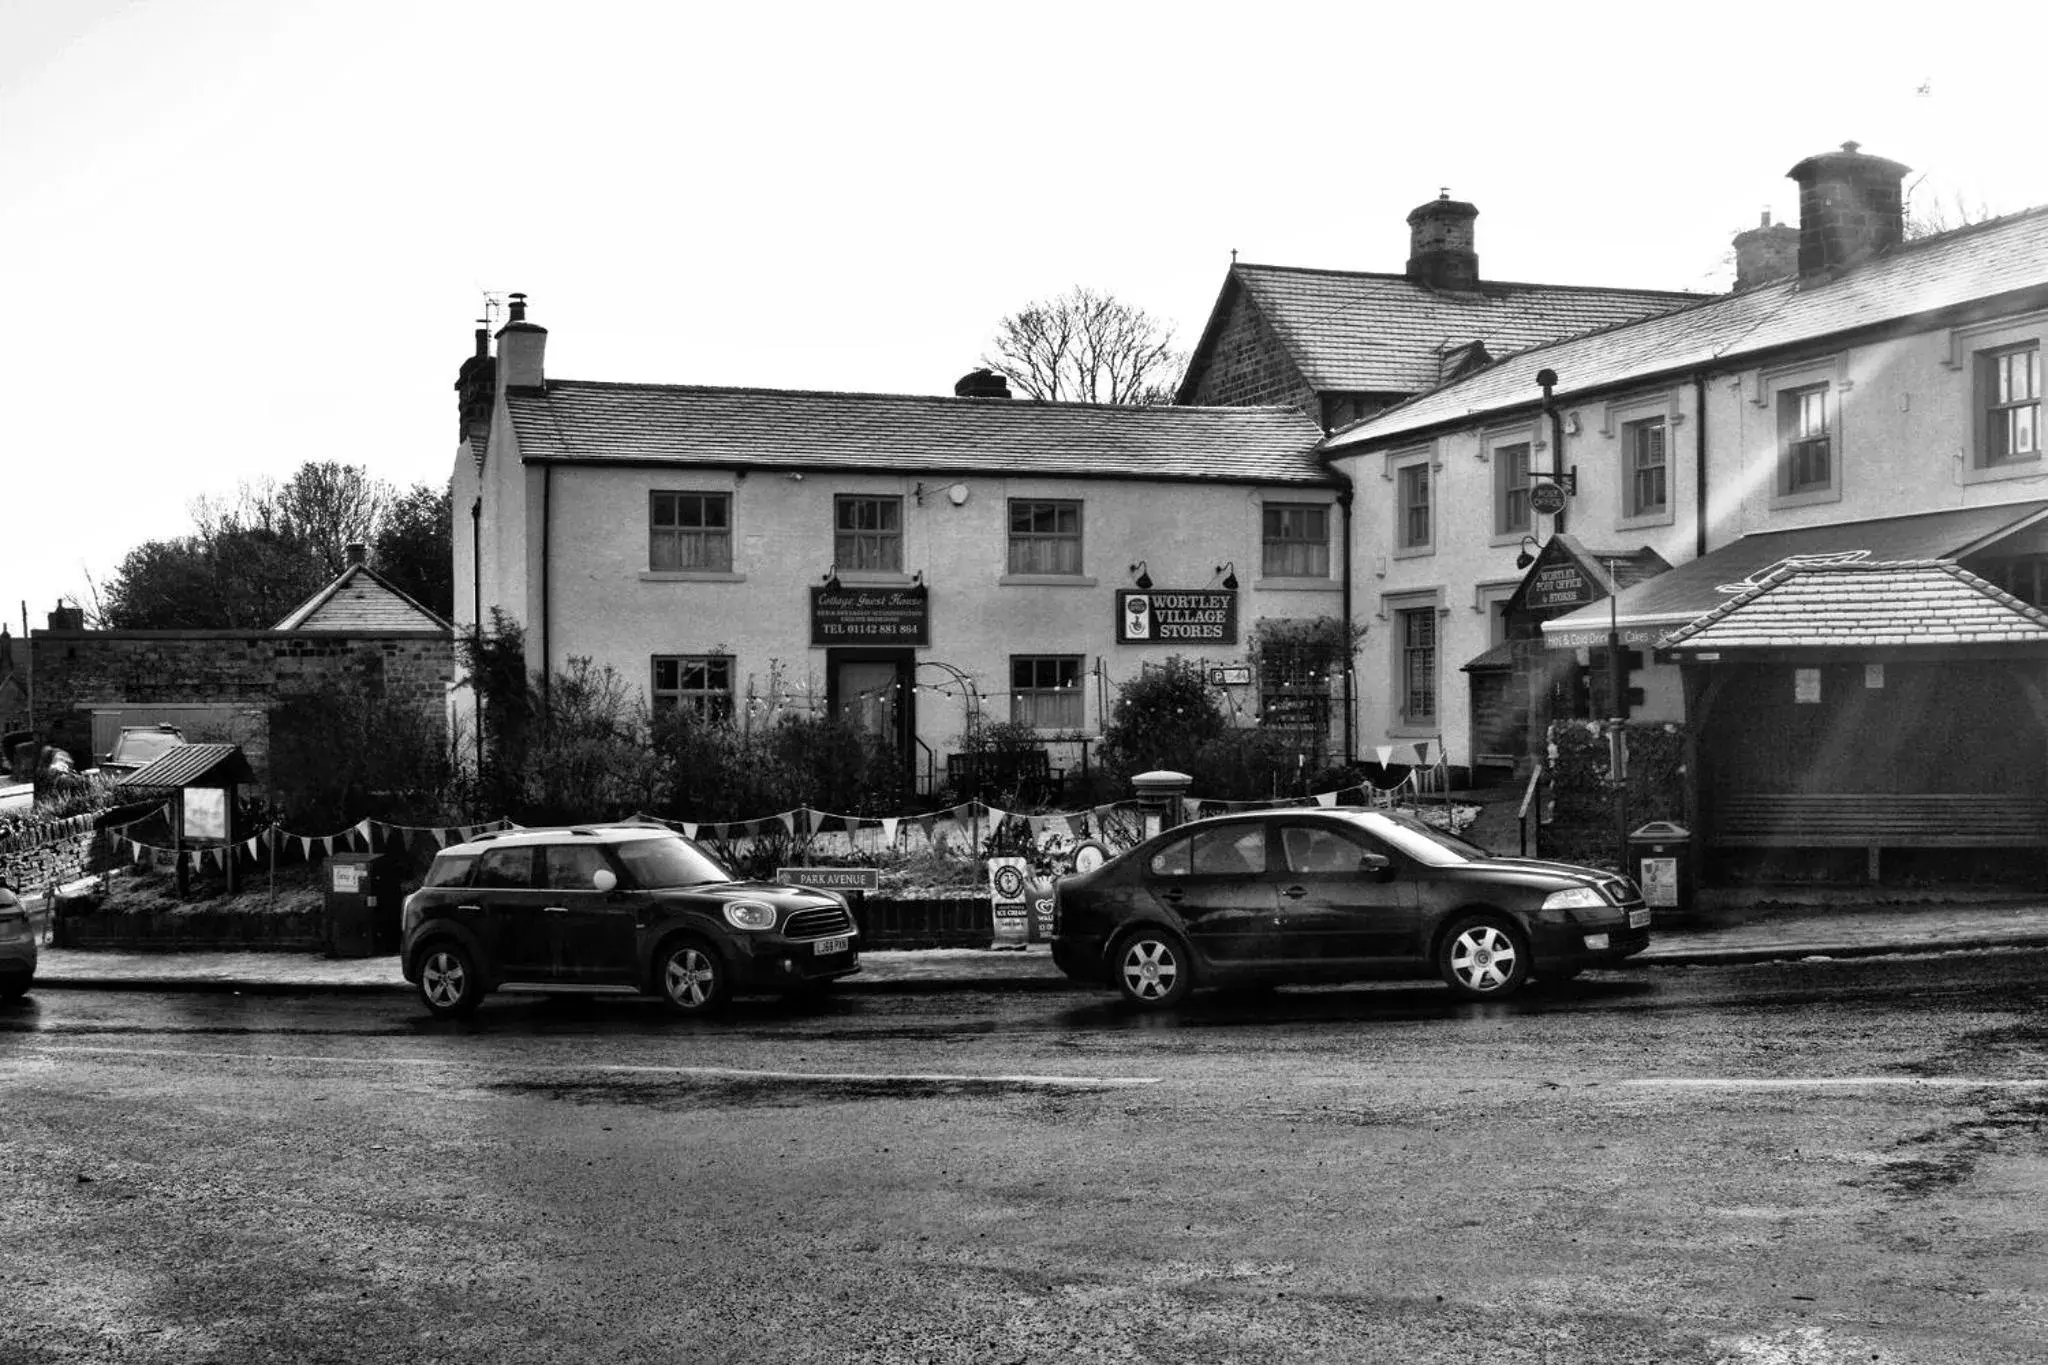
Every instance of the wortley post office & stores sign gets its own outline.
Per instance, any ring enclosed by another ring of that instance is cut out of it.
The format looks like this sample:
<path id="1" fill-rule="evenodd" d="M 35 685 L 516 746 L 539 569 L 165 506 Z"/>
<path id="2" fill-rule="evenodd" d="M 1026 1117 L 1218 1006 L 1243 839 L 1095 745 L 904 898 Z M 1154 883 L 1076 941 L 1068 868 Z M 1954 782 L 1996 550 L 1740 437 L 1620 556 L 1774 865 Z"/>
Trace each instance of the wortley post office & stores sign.
<path id="1" fill-rule="evenodd" d="M 811 592 L 811 645 L 927 646 L 929 642 L 929 594 L 923 585 L 899 588 L 853 587 L 812 587 Z"/>
<path id="2" fill-rule="evenodd" d="M 1237 593 L 1226 590 L 1119 590 L 1117 639 L 1119 643 L 1203 644 L 1235 644 L 1237 639 Z"/>

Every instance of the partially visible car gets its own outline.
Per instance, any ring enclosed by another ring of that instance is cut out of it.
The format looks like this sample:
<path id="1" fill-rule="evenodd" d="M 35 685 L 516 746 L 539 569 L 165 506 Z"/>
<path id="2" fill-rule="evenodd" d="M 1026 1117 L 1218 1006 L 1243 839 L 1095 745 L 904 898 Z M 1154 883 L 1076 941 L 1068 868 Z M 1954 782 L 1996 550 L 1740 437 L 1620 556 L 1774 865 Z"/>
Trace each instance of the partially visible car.
<path id="1" fill-rule="evenodd" d="M 38 933 L 29 912 L 12 889 L 0 883 L 0 1000 L 16 1000 L 30 989 L 39 960 Z"/>
<path id="2" fill-rule="evenodd" d="M 1410 815 L 1377 809 L 1313 807 L 1252 812 L 1195 821 L 1161 833 L 1095 869 L 1060 878 L 1055 885 L 1054 960 L 1071 980 L 1115 987 L 1132 1005 L 1152 1009 L 1176 1006 L 1197 986 L 1251 986 L 1437 976 L 1466 999 L 1504 999 L 1533 978 L 1564 980 L 1591 966 L 1616 964 L 1648 946 L 1650 913 L 1634 883 L 1626 877 L 1567 863 L 1497 856 Z"/>
<path id="3" fill-rule="evenodd" d="M 167 724 L 122 727 L 112 749 L 102 757 L 99 765 L 103 771 L 119 774 L 138 770 L 170 750 L 187 742 L 178 727 Z"/>
<path id="4" fill-rule="evenodd" d="M 401 969 L 431 1014 L 444 1017 L 467 1015 L 492 990 L 513 983 L 568 990 L 605 989 L 652 993 L 679 1015 L 715 1012 L 735 994 L 750 992 L 796 994 L 813 991 L 858 971 L 858 931 L 845 899 L 827 891 L 739 879 L 699 844 L 659 825 L 631 824 L 511 830 L 485 835 L 440 851 L 401 911 Z"/>

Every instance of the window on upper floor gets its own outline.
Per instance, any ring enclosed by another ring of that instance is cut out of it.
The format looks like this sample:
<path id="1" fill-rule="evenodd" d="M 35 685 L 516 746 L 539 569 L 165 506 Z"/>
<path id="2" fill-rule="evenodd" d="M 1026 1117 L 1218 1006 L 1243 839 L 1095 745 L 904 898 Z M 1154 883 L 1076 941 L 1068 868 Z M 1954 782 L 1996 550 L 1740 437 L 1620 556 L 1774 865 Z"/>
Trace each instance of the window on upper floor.
<path id="1" fill-rule="evenodd" d="M 1622 427 L 1626 517 L 1657 517 L 1669 511 L 1668 470 L 1668 424 L 1663 416 L 1625 422 Z"/>
<path id="2" fill-rule="evenodd" d="M 1494 473 L 1493 531 L 1496 536 L 1515 535 L 1528 532 L 1532 525 L 1530 498 L 1531 444 L 1525 440 L 1491 446 L 1491 461 Z"/>
<path id="3" fill-rule="evenodd" d="M 1040 656 L 1015 655 L 1011 657 L 1011 721 L 1037 729 L 1074 731 L 1082 728 L 1084 694 L 1080 686 L 1083 657 L 1076 655 Z"/>
<path id="4" fill-rule="evenodd" d="M 730 572 L 732 568 L 731 494 L 725 493 L 653 491 L 650 496 L 650 569 L 657 572 L 676 571 Z"/>
<path id="5" fill-rule="evenodd" d="M 901 573 L 903 561 L 901 496 L 837 495 L 834 501 L 835 532 L 833 565 L 840 571 Z"/>
<path id="6" fill-rule="evenodd" d="M 1979 353 L 1977 360 L 1977 384 L 1979 412 L 1978 464 L 1982 467 L 2040 460 L 2041 455 L 2039 349 L 2038 342 Z"/>
<path id="7" fill-rule="evenodd" d="M 728 718 L 734 713 L 733 661 L 729 656 L 703 655 L 699 656 L 654 656 L 652 660 L 652 708 L 657 711 L 678 708 L 687 710 L 704 719 Z"/>
<path id="8" fill-rule="evenodd" d="M 1082 504 L 1077 500 L 1013 499 L 1009 500 L 1008 574 L 1078 576 L 1082 573 Z"/>
<path id="9" fill-rule="evenodd" d="M 1430 466 L 1426 460 L 1398 467 L 1396 478 L 1396 548 L 1403 551 L 1427 550 L 1433 545 Z"/>
<path id="10" fill-rule="evenodd" d="M 1778 441 L 1777 491 L 1782 497 L 1822 492 L 1834 488 L 1836 468 L 1829 386 L 1825 383 L 1781 390 L 1777 395 Z"/>
<path id="11" fill-rule="evenodd" d="M 1327 504 L 1296 504 L 1268 502 L 1264 504 L 1262 515 L 1262 575 L 1266 577 L 1328 578 L 1330 573 L 1329 508 Z"/>

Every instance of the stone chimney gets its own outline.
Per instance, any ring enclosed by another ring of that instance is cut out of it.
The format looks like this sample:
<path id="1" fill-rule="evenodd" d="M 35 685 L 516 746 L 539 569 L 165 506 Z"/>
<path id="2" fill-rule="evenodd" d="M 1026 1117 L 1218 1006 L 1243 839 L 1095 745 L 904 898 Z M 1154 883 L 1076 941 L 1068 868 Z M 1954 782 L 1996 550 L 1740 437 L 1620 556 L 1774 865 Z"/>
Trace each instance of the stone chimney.
<path id="1" fill-rule="evenodd" d="M 1904 226 L 1902 181 L 1909 168 L 1897 162 L 1861 154 L 1855 141 L 1843 143 L 1840 151 L 1820 154 L 1801 161 L 1786 174 L 1800 185 L 1798 270 L 1802 280 L 1848 268 L 1902 242 Z"/>
<path id="2" fill-rule="evenodd" d="M 510 296 L 509 321 L 497 334 L 497 365 L 504 387 L 541 387 L 544 382 L 544 351 L 547 332 L 545 328 L 525 321 L 526 295 L 513 292 Z"/>
<path id="3" fill-rule="evenodd" d="M 346 563 L 351 567 L 367 565 L 367 545 L 361 542 L 349 542 L 344 548 Z"/>
<path id="4" fill-rule="evenodd" d="M 84 629 L 84 613 L 82 608 L 75 605 L 67 606 L 60 602 L 55 608 L 48 613 L 48 629 L 55 631 L 79 631 Z"/>
<path id="5" fill-rule="evenodd" d="M 479 325 L 475 332 L 475 349 L 473 355 L 462 362 L 454 388 L 458 395 L 458 440 L 470 442 L 473 450 L 479 454 L 487 447 L 496 394 L 496 363 L 490 352 L 490 340 L 487 326 Z"/>
<path id="6" fill-rule="evenodd" d="M 1411 246 L 1405 272 L 1408 279 L 1435 289 L 1455 290 L 1476 288 L 1479 280 L 1478 260 L 1474 246 L 1473 221 L 1479 212 L 1473 204 L 1450 199 L 1447 188 L 1438 199 L 1416 208 L 1406 218 L 1411 230 Z"/>
<path id="7" fill-rule="evenodd" d="M 1762 212 L 1760 226 L 1734 235 L 1733 242 L 1736 258 L 1735 290 L 1739 291 L 1793 277 L 1798 272 L 1799 230 L 1787 224 L 1774 224 L 1767 208 Z"/>
<path id="8" fill-rule="evenodd" d="M 970 372 L 955 382 L 954 392 L 957 397 L 1008 399 L 1012 397 L 1006 377 L 989 369 L 981 368 Z"/>

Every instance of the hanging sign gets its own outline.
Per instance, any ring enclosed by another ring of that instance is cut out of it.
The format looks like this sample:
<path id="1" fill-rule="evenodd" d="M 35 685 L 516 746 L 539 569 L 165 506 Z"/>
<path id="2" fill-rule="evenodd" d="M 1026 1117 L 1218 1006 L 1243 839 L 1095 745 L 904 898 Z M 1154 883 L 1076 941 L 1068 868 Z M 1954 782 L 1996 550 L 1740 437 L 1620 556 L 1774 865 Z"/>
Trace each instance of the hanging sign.
<path id="1" fill-rule="evenodd" d="M 1543 515 L 1554 515 L 1564 510 L 1567 502 L 1567 491 L 1559 484 L 1545 481 L 1534 484 L 1529 491 L 1530 510 Z"/>
<path id="2" fill-rule="evenodd" d="M 1545 609 L 1581 606 L 1604 597 L 1604 591 L 1588 577 L 1578 565 L 1567 560 L 1544 563 L 1534 571 L 1527 582 L 1523 605 L 1529 609 Z"/>
<path id="3" fill-rule="evenodd" d="M 1235 644 L 1237 637 L 1237 593 L 1226 590 L 1185 590 L 1158 589 L 1117 591 L 1118 643 L 1195 644 Z"/>
<path id="4" fill-rule="evenodd" d="M 929 597 L 924 585 L 898 588 L 812 586 L 811 590 L 811 645 L 927 646 L 929 642 Z"/>

